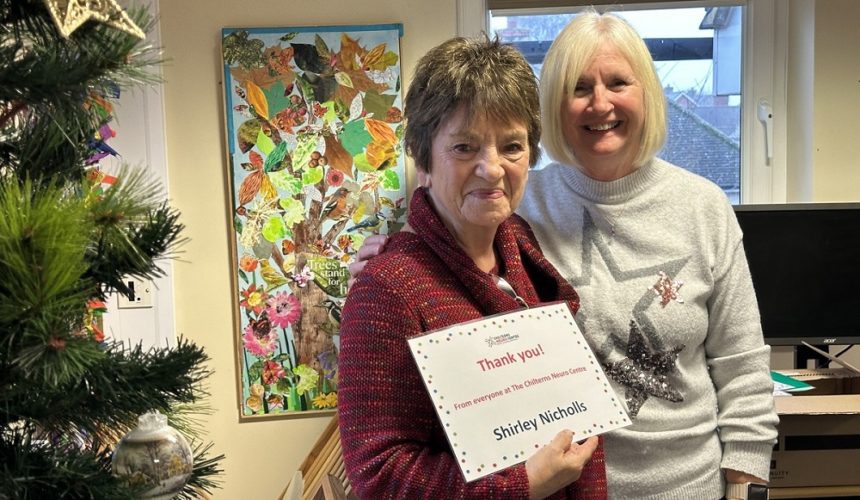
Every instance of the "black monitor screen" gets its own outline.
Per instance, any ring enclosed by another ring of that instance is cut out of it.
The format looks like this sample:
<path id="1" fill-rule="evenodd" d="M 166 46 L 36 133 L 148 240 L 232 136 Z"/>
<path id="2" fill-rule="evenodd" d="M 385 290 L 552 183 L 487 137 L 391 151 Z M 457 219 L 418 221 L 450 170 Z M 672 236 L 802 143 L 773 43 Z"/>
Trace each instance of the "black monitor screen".
<path id="1" fill-rule="evenodd" d="M 734 208 L 744 236 L 744 245 L 760 310 L 765 341 L 772 345 L 798 345 L 802 340 L 812 344 L 860 344 L 860 203 L 837 204 L 740 205 Z"/>

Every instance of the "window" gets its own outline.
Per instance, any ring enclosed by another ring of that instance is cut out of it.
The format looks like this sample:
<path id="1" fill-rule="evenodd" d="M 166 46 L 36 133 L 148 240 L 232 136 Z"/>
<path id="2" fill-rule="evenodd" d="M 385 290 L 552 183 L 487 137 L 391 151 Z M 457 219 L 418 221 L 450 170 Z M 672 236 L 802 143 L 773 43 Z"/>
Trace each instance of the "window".
<path id="1" fill-rule="evenodd" d="M 636 28 L 650 49 L 667 98 L 669 133 L 660 157 L 712 180 L 724 190 L 733 203 L 774 202 L 784 201 L 784 155 L 777 146 L 785 146 L 778 132 L 767 146 L 768 126 L 771 134 L 784 128 L 784 96 L 775 92 L 784 69 L 780 67 L 774 54 L 777 22 L 773 21 L 775 8 L 772 0 L 690 2 L 677 1 L 643 5 L 635 2 L 611 6 L 612 10 Z M 530 6 L 482 11 L 487 32 L 521 49 L 538 75 L 545 54 L 556 35 L 581 7 L 533 8 L 543 0 L 517 3 Z M 460 26 L 462 35 L 467 33 L 469 14 L 461 5 L 471 0 L 460 0 Z M 766 104 L 773 119 L 768 123 L 759 120 L 759 103 Z M 499 0 L 487 0 L 492 5 Z"/>

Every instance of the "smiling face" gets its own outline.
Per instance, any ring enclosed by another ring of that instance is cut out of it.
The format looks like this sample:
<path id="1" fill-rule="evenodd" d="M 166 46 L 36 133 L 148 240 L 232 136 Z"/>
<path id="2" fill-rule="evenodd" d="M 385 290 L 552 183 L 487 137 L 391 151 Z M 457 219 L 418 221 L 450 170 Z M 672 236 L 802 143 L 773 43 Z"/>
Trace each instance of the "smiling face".
<path id="1" fill-rule="evenodd" d="M 572 92 L 568 93 L 562 101 L 561 112 L 562 131 L 566 142 L 586 174 L 597 180 L 613 180 L 629 174 L 638 166 L 633 164 L 640 150 L 645 118 L 643 89 L 634 74 L 632 67 L 615 47 L 605 45 L 598 49 L 590 63 L 582 73 Z"/>
<path id="2" fill-rule="evenodd" d="M 461 244 L 480 238 L 493 237 L 498 226 L 512 214 L 522 198 L 529 167 L 528 133 L 525 124 L 517 122 L 501 123 L 486 116 L 475 118 L 468 123 L 465 109 L 461 106 L 448 120 L 442 123 L 432 141 L 430 169 L 422 177 L 434 207 L 446 226 Z"/>

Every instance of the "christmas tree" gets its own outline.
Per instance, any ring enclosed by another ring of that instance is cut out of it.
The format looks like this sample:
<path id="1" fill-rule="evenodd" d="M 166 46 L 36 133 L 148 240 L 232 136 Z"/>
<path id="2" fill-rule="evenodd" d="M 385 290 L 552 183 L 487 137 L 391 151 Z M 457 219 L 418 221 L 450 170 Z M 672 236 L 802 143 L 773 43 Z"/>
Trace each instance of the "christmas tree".
<path id="1" fill-rule="evenodd" d="M 0 0 L 0 335 L 0 499 L 89 498 L 137 498 L 152 488 L 142 480 L 114 476 L 111 465 L 112 450 L 121 437 L 135 427 L 139 415 L 155 410 L 169 416 L 171 425 L 189 434 L 194 451 L 194 467 L 180 497 L 193 498 L 214 487 L 221 457 L 207 457 L 211 446 L 193 438 L 194 412 L 202 410 L 207 356 L 201 348 L 181 339 L 174 348 L 146 350 L 105 341 L 95 319 L 109 293 L 130 293 L 122 278 L 128 276 L 149 279 L 162 275 L 157 260 L 173 256 L 182 240 L 179 214 L 165 202 L 161 187 L 148 179 L 144 170 L 126 167 L 110 176 L 98 168 L 98 157 L 112 152 L 107 143 L 112 103 L 121 91 L 156 82 L 149 69 L 160 62 L 159 51 L 143 39 L 153 20 L 144 9 L 122 10 L 113 0 L 86 2 L 71 0 Z"/>

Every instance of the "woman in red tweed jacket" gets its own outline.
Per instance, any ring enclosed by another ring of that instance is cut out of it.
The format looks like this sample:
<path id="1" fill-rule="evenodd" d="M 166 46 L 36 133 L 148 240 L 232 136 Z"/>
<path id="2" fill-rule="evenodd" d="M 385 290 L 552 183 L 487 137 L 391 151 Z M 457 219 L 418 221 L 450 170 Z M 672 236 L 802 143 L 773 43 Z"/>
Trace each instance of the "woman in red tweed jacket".
<path id="1" fill-rule="evenodd" d="M 405 340 L 423 332 L 518 308 L 520 299 L 530 305 L 566 299 L 575 312 L 579 305 L 577 293 L 544 258 L 527 223 L 512 213 L 522 198 L 529 167 L 537 162 L 540 131 L 538 95 L 534 74 L 519 52 L 496 41 L 454 38 L 431 50 L 420 61 L 405 101 L 405 143 L 418 168 L 421 186 L 412 197 L 407 228 L 391 237 L 383 254 L 369 262 L 350 290 L 342 315 L 339 369 L 339 412 L 344 461 L 353 489 L 363 498 L 560 498 L 605 499 L 606 483 L 601 440 L 595 436 L 578 445 L 565 430 L 525 462 L 472 482 L 465 483 Z M 517 294 L 515 298 L 497 287 L 497 276 L 503 276 Z"/>

